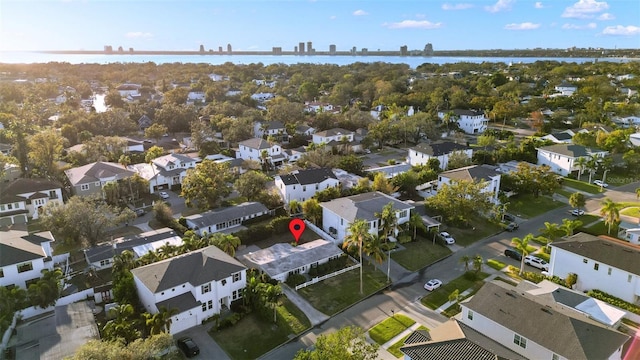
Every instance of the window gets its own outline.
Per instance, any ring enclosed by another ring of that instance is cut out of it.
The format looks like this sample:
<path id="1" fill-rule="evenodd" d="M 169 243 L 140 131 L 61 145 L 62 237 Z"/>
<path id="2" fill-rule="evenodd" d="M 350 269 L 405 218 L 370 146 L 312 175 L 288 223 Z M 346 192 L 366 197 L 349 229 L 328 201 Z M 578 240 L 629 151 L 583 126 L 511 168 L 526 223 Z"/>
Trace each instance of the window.
<path id="1" fill-rule="evenodd" d="M 408 213 L 408 211 L 406 210 L 402 210 L 404 211 L 400 211 L 399 216 L 401 218 L 407 217 Z"/>
<path id="2" fill-rule="evenodd" d="M 611 275 L 612 271 L 612 268 L 609 267 L 608 270 L 608 275 Z"/>
<path id="3" fill-rule="evenodd" d="M 514 344 L 518 345 L 521 347 L 526 349 L 526 345 L 527 341 L 526 338 L 523 337 L 517 334 L 514 334 Z"/>
<path id="4" fill-rule="evenodd" d="M 0 278 L 3 278 L 4 276 L 3 270 L 1 268 L 0 270 Z"/>
<path id="5" fill-rule="evenodd" d="M 80 188 L 81 191 L 85 191 L 89 190 L 89 184 L 82 184 Z"/>
<path id="6" fill-rule="evenodd" d="M 55 190 L 51 190 L 50 192 L 49 190 L 49 197 L 52 198 L 57 198 L 57 195 Z"/>
<path id="7" fill-rule="evenodd" d="M 467 317 L 469 320 L 473 320 L 473 311 L 469 310 L 468 309 Z"/>
<path id="8" fill-rule="evenodd" d="M 101 260 L 100 262 L 100 266 L 105 266 L 110 264 L 110 259 L 104 259 L 106 260 Z"/>
<path id="9" fill-rule="evenodd" d="M 236 290 L 232 292 L 232 300 L 236 300 L 242 298 L 242 291 L 240 290 Z"/>
<path id="10" fill-rule="evenodd" d="M 211 291 L 211 284 L 209 283 L 202 285 L 202 294 L 203 294 L 207 293 Z"/>
<path id="11" fill-rule="evenodd" d="M 6 205 L 2 204 L 0 206 L 0 211 L 4 211 L 5 210 L 5 206 Z"/>
<path id="12" fill-rule="evenodd" d="M 560 356 L 554 353 L 552 356 L 552 360 L 557 360 L 561 359 L 558 357 Z"/>
<path id="13" fill-rule="evenodd" d="M 236 273 L 234 273 L 233 276 L 233 282 L 235 282 L 240 281 L 242 277 L 240 272 Z"/>
<path id="14" fill-rule="evenodd" d="M 97 183 L 96 181 L 94 185 L 97 187 L 99 187 L 101 185 L 99 181 Z"/>
<path id="15" fill-rule="evenodd" d="M 588 262 L 589 261 L 585 258 L 584 260 L 583 258 L 583 263 L 587 264 Z"/>
<path id="16" fill-rule="evenodd" d="M 211 301 L 210 299 L 207 303 L 209 311 L 210 310 L 214 307 L 213 306 L 212 299 Z"/>
<path id="17" fill-rule="evenodd" d="M 8 210 L 12 210 L 13 208 L 13 204 L 9 203 L 8 205 L 7 203 L 7 208 Z"/>
<path id="18" fill-rule="evenodd" d="M 202 303 L 202 310 L 204 313 L 207 309 L 207 305 L 206 303 Z"/>
<path id="19" fill-rule="evenodd" d="M 596 263 L 594 265 L 594 270 L 598 271 L 599 269 L 599 265 L 600 264 Z"/>
<path id="20" fill-rule="evenodd" d="M 302 190 L 306 192 L 306 186 L 304 186 L 303 185 Z"/>
<path id="21" fill-rule="evenodd" d="M 627 283 L 628 281 L 630 283 L 632 280 L 632 275 L 629 274 L 627 279 Z"/>
<path id="22" fill-rule="evenodd" d="M 24 263 L 17 266 L 18 273 L 20 273 L 33 270 L 33 267 L 31 262 L 27 262 L 29 263 Z"/>

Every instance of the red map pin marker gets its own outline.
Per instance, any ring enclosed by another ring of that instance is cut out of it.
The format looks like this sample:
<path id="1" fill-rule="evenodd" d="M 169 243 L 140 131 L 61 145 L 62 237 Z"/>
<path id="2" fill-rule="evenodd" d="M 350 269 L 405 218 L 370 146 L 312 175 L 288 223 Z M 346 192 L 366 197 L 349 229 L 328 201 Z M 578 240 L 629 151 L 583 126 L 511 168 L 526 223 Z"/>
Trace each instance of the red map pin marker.
<path id="1" fill-rule="evenodd" d="M 295 218 L 290 221 L 289 225 L 289 229 L 290 231 L 293 235 L 295 239 L 295 240 L 297 244 L 300 238 L 300 237 L 304 231 L 306 226 L 303 220 L 298 218 Z"/>

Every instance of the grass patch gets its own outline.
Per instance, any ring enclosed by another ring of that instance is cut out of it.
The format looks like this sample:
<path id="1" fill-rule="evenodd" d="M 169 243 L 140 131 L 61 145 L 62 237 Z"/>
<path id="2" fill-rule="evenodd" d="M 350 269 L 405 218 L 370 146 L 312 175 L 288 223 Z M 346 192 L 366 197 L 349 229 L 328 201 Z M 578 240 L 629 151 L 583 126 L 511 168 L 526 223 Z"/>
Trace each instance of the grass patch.
<path id="1" fill-rule="evenodd" d="M 303 288 L 298 291 L 310 304 L 320 311 L 328 315 L 333 315 L 349 306 L 382 289 L 386 284 L 386 274 L 379 271 L 372 265 L 365 263 L 363 266 L 363 295 L 359 293 L 360 280 L 359 275 L 359 269 L 355 269 L 313 285 Z"/>
<path id="2" fill-rule="evenodd" d="M 492 268 L 499 271 L 506 267 L 506 264 L 498 260 L 494 259 L 488 259 L 486 262 L 487 265 Z"/>
<path id="3" fill-rule="evenodd" d="M 44 231 L 39 219 L 35 219 L 37 220 L 32 220 L 28 221 L 27 225 L 27 229 L 29 233 L 35 233 Z"/>
<path id="4" fill-rule="evenodd" d="M 595 236 L 604 235 L 609 235 L 608 229 L 608 225 L 605 225 L 604 221 L 600 221 L 590 224 L 586 224 L 578 228 L 574 233 L 583 232 L 588 233 Z M 613 224 L 611 227 L 611 236 L 615 236 L 617 234 L 618 226 Z"/>
<path id="5" fill-rule="evenodd" d="M 289 325 L 293 333 L 298 334 L 310 328 L 311 326 L 311 322 L 304 313 L 304 312 L 291 302 L 286 296 L 281 296 L 280 304 L 277 308 L 278 317 L 284 318 Z"/>
<path id="6" fill-rule="evenodd" d="M 457 244 L 464 246 L 468 246 L 477 241 L 499 232 L 503 229 L 503 225 L 489 221 L 485 218 L 478 216 L 472 216 L 468 219 L 470 224 L 468 227 L 464 228 L 449 227 L 445 230 L 449 232 L 455 239 Z"/>
<path id="7" fill-rule="evenodd" d="M 450 318 L 458 314 L 461 310 L 459 304 L 455 304 L 454 302 L 454 304 L 450 306 L 442 312 L 442 316 L 443 315 L 447 317 Z"/>
<path id="8" fill-rule="evenodd" d="M 561 189 L 556 190 L 556 193 L 565 197 L 568 199 L 575 192 L 567 190 L 563 188 L 559 188 Z"/>
<path id="9" fill-rule="evenodd" d="M 629 216 L 633 217 L 640 218 L 640 207 L 629 207 L 622 209 L 620 212 L 621 215 Z"/>
<path id="10" fill-rule="evenodd" d="M 196 207 L 187 207 L 180 213 L 181 217 L 185 217 L 190 216 L 196 214 L 202 213 L 202 210 Z"/>
<path id="11" fill-rule="evenodd" d="M 461 293 L 470 288 L 477 290 L 484 284 L 484 279 L 489 276 L 488 273 L 480 272 L 475 280 L 471 280 L 464 274 L 446 284 L 445 284 L 438 289 L 425 296 L 421 299 L 421 303 L 425 306 L 433 310 L 438 308 L 449 301 L 448 296 L 457 289 Z"/>
<path id="12" fill-rule="evenodd" d="M 567 205 L 561 202 L 556 201 L 546 196 L 535 197 L 531 194 L 526 194 L 522 195 L 518 195 L 514 196 L 509 199 L 509 212 L 515 214 L 520 217 L 531 218 L 540 215 L 549 211 Z"/>
<path id="13" fill-rule="evenodd" d="M 593 194 L 597 194 L 601 192 L 600 187 L 586 182 L 574 179 L 568 178 L 563 178 L 563 186 L 566 186 L 576 190 L 587 192 Z"/>
<path id="14" fill-rule="evenodd" d="M 401 347 L 404 346 L 404 343 L 406 340 L 411 334 L 405 336 L 401 339 L 388 348 L 387 351 L 393 355 L 397 358 L 399 358 L 403 356 L 403 354 L 400 350 Z M 424 326 L 421 326 L 415 330 L 429 330 L 428 328 Z"/>
<path id="15" fill-rule="evenodd" d="M 142 233 L 142 230 L 133 225 L 129 225 L 129 226 L 122 227 L 106 233 L 105 238 L 109 237 L 114 239 L 122 237 L 133 236 Z"/>
<path id="16" fill-rule="evenodd" d="M 166 226 L 158 221 L 154 218 L 152 218 L 148 223 L 149 227 L 150 227 L 155 230 L 161 229 L 166 227 Z"/>
<path id="17" fill-rule="evenodd" d="M 416 321 L 402 314 L 396 314 L 384 320 L 369 330 L 369 334 L 372 340 L 381 345 L 385 344 L 393 338 L 412 326 Z"/>
<path id="18" fill-rule="evenodd" d="M 451 252 L 450 248 L 445 247 L 423 238 L 418 238 L 420 239 L 409 243 L 402 244 L 405 248 L 405 250 L 397 251 L 391 253 L 391 258 L 405 268 L 411 271 L 416 271 L 425 267 L 444 257 L 448 256 Z"/>

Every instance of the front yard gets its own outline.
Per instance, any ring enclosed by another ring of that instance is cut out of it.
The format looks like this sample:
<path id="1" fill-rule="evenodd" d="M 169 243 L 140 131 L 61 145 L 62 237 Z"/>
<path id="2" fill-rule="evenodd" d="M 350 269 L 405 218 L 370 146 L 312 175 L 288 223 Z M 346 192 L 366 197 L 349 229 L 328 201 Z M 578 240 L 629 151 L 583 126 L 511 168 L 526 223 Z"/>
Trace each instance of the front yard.
<path id="1" fill-rule="evenodd" d="M 561 207 L 566 206 L 566 204 L 554 200 L 549 197 L 541 195 L 537 198 L 530 194 L 526 194 L 522 195 L 517 195 L 509 198 L 508 212 L 524 218 L 532 218 L 545 213 L 551 210 Z"/>
<path id="2" fill-rule="evenodd" d="M 405 249 L 391 253 L 391 258 L 406 269 L 412 271 L 416 271 L 425 267 L 451 254 L 451 250 L 448 248 L 437 243 L 437 241 L 434 245 L 433 241 L 418 237 L 418 240 L 409 243 L 401 244 Z"/>
<path id="3" fill-rule="evenodd" d="M 474 280 L 469 279 L 467 274 L 462 275 L 425 296 L 421 299 L 421 303 L 425 306 L 433 310 L 437 309 L 449 301 L 449 295 L 457 289 L 461 295 L 466 290 L 473 287 L 473 292 L 477 291 L 484 283 L 484 279 L 490 275 L 481 271 Z"/>
<path id="4" fill-rule="evenodd" d="M 580 181 L 575 179 L 569 178 L 562 178 L 563 182 L 562 185 L 573 189 L 593 194 L 597 194 L 601 192 L 600 187 L 589 183 L 585 181 Z M 596 179 L 593 177 L 592 181 Z M 583 179 L 585 178 L 583 174 Z M 588 177 L 586 180 L 588 181 Z"/>
<path id="5" fill-rule="evenodd" d="M 504 228 L 499 224 L 497 224 L 485 218 L 478 216 L 471 216 L 468 220 L 470 224 L 467 228 L 449 227 L 441 229 L 447 231 L 455 238 L 456 244 L 463 246 L 467 246 L 472 244 L 477 241 L 500 232 Z"/>

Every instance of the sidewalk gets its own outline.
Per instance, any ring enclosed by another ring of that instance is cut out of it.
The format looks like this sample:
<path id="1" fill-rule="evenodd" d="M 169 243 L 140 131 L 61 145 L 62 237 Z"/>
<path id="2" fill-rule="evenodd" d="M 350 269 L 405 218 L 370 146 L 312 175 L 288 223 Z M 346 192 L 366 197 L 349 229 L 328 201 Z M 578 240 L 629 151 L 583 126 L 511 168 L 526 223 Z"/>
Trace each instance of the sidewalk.
<path id="1" fill-rule="evenodd" d="M 283 292 L 291 302 L 295 304 L 300 310 L 302 310 L 310 321 L 313 328 L 314 327 L 330 318 L 326 314 L 322 313 L 316 309 L 308 302 L 294 290 L 284 283 L 282 283 L 281 286 Z"/>

